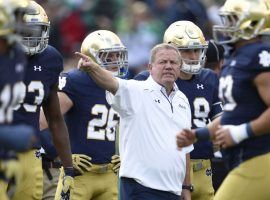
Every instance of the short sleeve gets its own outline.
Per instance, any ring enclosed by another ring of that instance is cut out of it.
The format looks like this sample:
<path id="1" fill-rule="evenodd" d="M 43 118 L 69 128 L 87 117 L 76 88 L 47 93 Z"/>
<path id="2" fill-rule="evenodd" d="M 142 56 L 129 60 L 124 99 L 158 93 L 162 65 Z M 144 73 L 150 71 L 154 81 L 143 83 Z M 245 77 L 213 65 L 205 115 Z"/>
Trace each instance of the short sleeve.
<path id="1" fill-rule="evenodd" d="M 58 83 L 58 78 L 60 74 L 63 70 L 64 66 L 63 68 L 63 58 L 61 54 L 54 48 L 50 46 L 51 47 L 48 47 L 51 53 L 49 55 L 48 60 L 51 60 L 54 61 L 50 63 L 52 71 L 53 83 L 54 85 Z"/>
<path id="2" fill-rule="evenodd" d="M 58 86 L 59 92 L 64 92 L 74 103 L 74 101 L 76 94 L 75 87 L 73 85 L 72 78 L 70 74 L 68 73 L 61 73 L 59 77 Z"/>
<path id="3" fill-rule="evenodd" d="M 268 44 L 260 43 L 254 43 L 243 49 L 243 48 L 239 50 L 237 60 L 237 64 L 236 66 L 247 73 L 252 74 L 250 75 L 255 76 L 260 73 L 265 72 L 269 72 L 270 70 L 270 48 Z"/>

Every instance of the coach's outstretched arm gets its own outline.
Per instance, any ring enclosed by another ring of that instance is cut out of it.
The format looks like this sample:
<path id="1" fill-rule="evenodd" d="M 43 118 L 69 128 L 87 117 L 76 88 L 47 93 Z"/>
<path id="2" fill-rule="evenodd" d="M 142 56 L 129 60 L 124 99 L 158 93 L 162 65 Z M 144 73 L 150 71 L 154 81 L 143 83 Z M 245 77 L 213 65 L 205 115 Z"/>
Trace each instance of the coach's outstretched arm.
<path id="1" fill-rule="evenodd" d="M 84 71 L 86 71 L 99 86 L 112 93 L 113 94 L 115 94 L 119 87 L 117 79 L 108 71 L 101 67 L 94 61 L 89 57 L 79 52 L 74 53 L 81 58 L 81 61 L 79 63 L 79 68 Z"/>

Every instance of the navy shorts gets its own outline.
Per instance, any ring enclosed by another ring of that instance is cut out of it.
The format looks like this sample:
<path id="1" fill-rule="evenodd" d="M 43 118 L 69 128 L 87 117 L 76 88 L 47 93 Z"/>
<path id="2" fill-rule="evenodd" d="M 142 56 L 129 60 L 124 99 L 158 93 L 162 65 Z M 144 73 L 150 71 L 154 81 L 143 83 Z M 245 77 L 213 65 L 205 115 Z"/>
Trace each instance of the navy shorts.
<path id="1" fill-rule="evenodd" d="M 170 192 L 163 191 L 149 188 L 142 185 L 136 182 L 134 179 L 130 178 L 121 177 L 120 180 L 120 200 L 180 200 L 180 196 L 177 195 Z"/>

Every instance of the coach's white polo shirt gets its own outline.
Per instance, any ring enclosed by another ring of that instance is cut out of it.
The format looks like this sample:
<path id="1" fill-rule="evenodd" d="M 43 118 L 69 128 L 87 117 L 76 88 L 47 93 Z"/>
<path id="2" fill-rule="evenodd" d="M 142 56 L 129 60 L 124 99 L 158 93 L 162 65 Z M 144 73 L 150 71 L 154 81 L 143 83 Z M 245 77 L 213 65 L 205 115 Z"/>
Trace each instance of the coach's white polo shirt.
<path id="1" fill-rule="evenodd" d="M 114 97 L 111 93 L 107 93 L 107 100 L 120 115 L 120 140 L 119 144 L 121 160 L 120 177 L 125 177 L 132 178 L 144 186 L 155 189 L 172 192 L 176 194 L 181 194 L 183 180 L 184 180 L 186 168 L 186 154 L 193 150 L 193 145 L 187 148 L 183 148 L 181 151 L 177 150 L 176 139 L 177 132 L 184 128 L 191 128 L 191 112 L 188 100 L 184 94 L 178 90 L 177 85 L 174 86 L 174 90 L 168 98 L 165 88 L 155 82 L 151 76 L 145 81 L 125 80 L 117 79 L 119 82 L 119 88 Z"/>

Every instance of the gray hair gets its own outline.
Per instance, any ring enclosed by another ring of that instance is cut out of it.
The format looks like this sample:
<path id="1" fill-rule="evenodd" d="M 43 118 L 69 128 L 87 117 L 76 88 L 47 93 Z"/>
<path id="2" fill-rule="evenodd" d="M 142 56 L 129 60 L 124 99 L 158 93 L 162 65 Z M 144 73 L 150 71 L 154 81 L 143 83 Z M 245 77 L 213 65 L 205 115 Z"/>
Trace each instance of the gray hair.
<path id="1" fill-rule="evenodd" d="M 179 56 L 179 60 L 181 63 L 181 57 L 179 52 L 177 48 L 174 46 L 170 44 L 164 43 L 160 43 L 162 44 L 159 44 L 153 47 L 150 53 L 150 59 L 149 64 L 153 64 L 151 63 L 155 62 L 157 52 L 158 52 L 163 49 L 170 49 L 176 51 Z"/>

